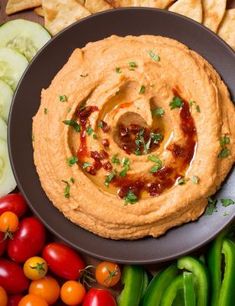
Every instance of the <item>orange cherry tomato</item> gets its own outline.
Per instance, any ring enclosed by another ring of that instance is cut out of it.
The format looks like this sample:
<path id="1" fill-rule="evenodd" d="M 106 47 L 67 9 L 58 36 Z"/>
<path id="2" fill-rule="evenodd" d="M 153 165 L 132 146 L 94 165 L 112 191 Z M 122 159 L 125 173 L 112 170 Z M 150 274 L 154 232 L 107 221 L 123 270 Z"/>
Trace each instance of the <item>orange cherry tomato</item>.
<path id="1" fill-rule="evenodd" d="M 105 261 L 97 265 L 95 273 L 95 276 L 98 283 L 106 287 L 112 287 L 114 286 L 120 281 L 121 275 L 120 269 L 118 265 L 117 264 Z"/>
<path id="2" fill-rule="evenodd" d="M 0 286 L 0 306 L 7 306 L 8 299 L 7 294 L 4 288 Z"/>
<path id="3" fill-rule="evenodd" d="M 45 300 L 49 305 L 53 304 L 56 302 L 60 295 L 60 287 L 57 281 L 53 278 L 49 276 L 47 276 L 41 279 L 32 281 L 29 288 L 29 293 L 35 295 L 39 296 Z"/>
<path id="4" fill-rule="evenodd" d="M 25 296 L 20 300 L 20 301 L 18 305 L 19 306 L 48 306 L 48 304 L 44 299 L 39 296 L 33 295 L 34 294 L 29 294 Z"/>
<path id="5" fill-rule="evenodd" d="M 43 258 L 36 256 L 29 258 L 24 264 L 23 268 L 25 276 L 30 279 L 33 280 L 38 280 L 42 278 L 47 274 L 48 268 L 46 261 Z"/>
<path id="6" fill-rule="evenodd" d="M 18 229 L 19 221 L 18 217 L 15 213 L 8 211 L 7 211 L 2 214 L 1 213 L 0 220 L 0 231 L 6 233 L 13 233 Z"/>
<path id="7" fill-rule="evenodd" d="M 75 281 L 71 280 L 73 281 L 68 281 L 64 283 L 61 289 L 61 294 L 60 292 L 61 299 L 66 305 L 70 305 L 71 306 L 81 304 L 84 299 L 86 292 L 85 287 L 79 282 Z"/>

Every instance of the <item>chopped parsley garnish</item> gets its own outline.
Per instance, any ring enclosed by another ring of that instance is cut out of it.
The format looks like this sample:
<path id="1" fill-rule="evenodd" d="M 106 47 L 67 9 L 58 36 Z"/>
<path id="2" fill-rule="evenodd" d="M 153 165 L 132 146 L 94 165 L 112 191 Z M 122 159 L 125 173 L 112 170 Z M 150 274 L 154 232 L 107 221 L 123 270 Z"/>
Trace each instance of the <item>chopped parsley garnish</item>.
<path id="1" fill-rule="evenodd" d="M 92 166 L 93 165 L 89 162 L 84 162 L 82 166 L 83 169 L 85 169 Z"/>
<path id="2" fill-rule="evenodd" d="M 177 182 L 179 186 L 180 185 L 184 185 L 186 182 L 186 181 L 184 177 L 180 177 L 182 178 L 179 178 Z"/>
<path id="3" fill-rule="evenodd" d="M 47 114 L 48 113 L 48 109 L 46 108 L 44 108 L 44 114 Z"/>
<path id="4" fill-rule="evenodd" d="M 150 133 L 150 137 L 153 141 L 155 145 L 156 144 L 163 140 L 163 135 L 160 133 Z"/>
<path id="5" fill-rule="evenodd" d="M 161 117 L 165 114 L 165 110 L 163 109 L 164 108 L 158 107 L 152 110 L 152 115 L 155 116 Z"/>
<path id="6" fill-rule="evenodd" d="M 210 196 L 208 199 L 208 204 L 205 214 L 207 215 L 211 215 L 215 212 L 217 212 L 217 199 L 212 199 Z"/>
<path id="7" fill-rule="evenodd" d="M 98 139 L 98 137 L 96 133 L 93 133 L 93 139 Z"/>
<path id="8" fill-rule="evenodd" d="M 192 175 L 191 180 L 194 184 L 198 184 L 200 180 L 198 176 L 193 176 Z"/>
<path id="9" fill-rule="evenodd" d="M 132 191 L 128 191 L 128 192 L 124 199 L 125 199 L 125 204 L 135 204 L 138 200 L 138 198 Z"/>
<path id="10" fill-rule="evenodd" d="M 115 164 L 119 165 L 120 163 L 120 159 L 118 158 L 118 154 L 116 154 L 112 156 L 111 161 L 114 165 Z"/>
<path id="11" fill-rule="evenodd" d="M 86 129 L 86 133 L 90 136 L 94 131 L 91 126 L 88 126 Z"/>
<path id="12" fill-rule="evenodd" d="M 226 147 L 224 149 L 223 147 L 218 155 L 219 158 L 226 158 L 231 154 L 230 150 Z"/>
<path id="13" fill-rule="evenodd" d="M 231 153 L 231 152 L 227 147 L 226 145 L 230 144 L 230 138 L 226 135 L 224 135 L 224 136 L 220 138 L 220 142 L 221 150 L 219 154 L 218 155 L 219 158 L 227 158 Z"/>
<path id="14" fill-rule="evenodd" d="M 158 62 L 160 61 L 160 56 L 156 54 L 153 50 L 149 50 L 148 53 L 150 57 L 153 61 Z"/>
<path id="15" fill-rule="evenodd" d="M 70 167 L 77 163 L 78 162 L 78 158 L 75 156 L 71 156 L 73 157 L 69 157 L 67 160 L 68 164 Z"/>
<path id="16" fill-rule="evenodd" d="M 220 144 L 222 147 L 228 144 L 230 144 L 230 138 L 226 135 L 220 138 Z"/>
<path id="17" fill-rule="evenodd" d="M 75 181 L 75 180 L 72 176 L 70 179 L 70 181 L 73 185 Z"/>
<path id="18" fill-rule="evenodd" d="M 172 100 L 169 105 L 170 105 L 171 110 L 178 108 L 181 108 L 183 106 L 183 102 L 181 98 L 176 96 L 172 99 Z"/>
<path id="19" fill-rule="evenodd" d="M 200 107 L 199 105 L 196 105 L 196 110 L 199 114 L 201 112 Z"/>
<path id="20" fill-rule="evenodd" d="M 152 167 L 151 167 L 150 171 L 151 173 L 155 173 L 161 169 L 163 165 L 162 161 L 160 160 L 158 156 L 154 155 L 150 155 L 149 157 L 148 155 L 148 160 L 149 160 L 155 163 L 156 164 Z"/>
<path id="21" fill-rule="evenodd" d="M 139 66 L 135 63 L 137 62 L 129 62 L 129 69 L 132 70 L 136 70 L 134 69 L 138 67 Z"/>
<path id="22" fill-rule="evenodd" d="M 80 77 L 87 77 L 88 75 L 88 73 L 84 74 L 80 74 Z"/>
<path id="23" fill-rule="evenodd" d="M 145 142 L 144 134 L 145 130 L 143 129 L 141 129 L 138 133 L 136 137 L 136 138 L 135 142 L 136 146 L 135 154 L 137 155 L 141 155 L 141 147 L 142 145 L 144 154 L 147 154 L 150 148 L 152 141 L 154 144 L 158 144 L 163 138 L 163 135 L 160 133 L 155 133 L 151 132 L 150 135 L 150 136 L 147 142 Z"/>
<path id="24" fill-rule="evenodd" d="M 64 189 L 64 197 L 66 198 L 70 198 L 70 186 L 69 182 L 68 182 L 64 180 L 61 181 L 66 184 L 65 188 Z"/>
<path id="25" fill-rule="evenodd" d="M 222 206 L 227 207 L 227 206 L 234 205 L 235 203 L 235 201 L 231 199 L 221 199 L 220 202 L 221 200 Z"/>
<path id="26" fill-rule="evenodd" d="M 192 100 L 189 101 L 190 106 L 191 108 L 194 104 L 195 106 L 195 108 L 198 113 L 200 113 L 201 112 L 200 107 L 197 103 L 196 105 L 196 102 Z"/>
<path id="27" fill-rule="evenodd" d="M 128 171 L 130 168 L 130 162 L 129 158 L 123 158 L 122 163 L 123 168 L 122 169 L 120 173 L 119 172 L 119 176 L 124 177 L 126 176 Z"/>
<path id="28" fill-rule="evenodd" d="M 122 72 L 120 67 L 116 67 L 115 69 L 116 73 L 120 74 Z"/>
<path id="29" fill-rule="evenodd" d="M 159 164 L 160 165 L 157 164 L 155 165 L 152 167 L 151 167 L 150 171 L 151 173 L 155 173 L 161 169 L 163 167 Z"/>
<path id="30" fill-rule="evenodd" d="M 80 132 L 81 130 L 81 126 L 74 120 L 65 120 L 62 122 L 66 125 L 70 125 L 69 126 L 73 127 L 76 132 Z"/>
<path id="31" fill-rule="evenodd" d="M 65 95 L 60 95 L 59 98 L 60 102 L 67 102 L 68 101 L 68 97 Z"/>
<path id="32" fill-rule="evenodd" d="M 145 93 L 146 87 L 143 85 L 140 87 L 139 94 L 144 94 Z"/>
<path id="33" fill-rule="evenodd" d="M 106 176 L 105 181 L 104 185 L 105 183 L 105 187 L 106 185 L 108 187 L 111 181 L 115 178 L 116 174 L 116 172 L 114 171 L 112 172 Z"/>

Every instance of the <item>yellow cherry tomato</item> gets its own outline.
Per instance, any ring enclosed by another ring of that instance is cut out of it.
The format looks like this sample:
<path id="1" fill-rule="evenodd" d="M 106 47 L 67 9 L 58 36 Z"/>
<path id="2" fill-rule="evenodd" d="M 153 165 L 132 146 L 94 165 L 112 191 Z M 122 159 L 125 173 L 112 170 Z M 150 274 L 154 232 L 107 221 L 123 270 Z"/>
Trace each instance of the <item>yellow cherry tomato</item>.
<path id="1" fill-rule="evenodd" d="M 66 305 L 70 305 L 71 306 L 81 304 L 85 296 L 86 292 L 85 288 L 80 282 L 74 281 L 66 281 L 61 288 L 61 292 L 60 293 L 61 299 Z"/>
<path id="2" fill-rule="evenodd" d="M 8 211 L 7 211 L 2 214 L 1 213 L 0 220 L 0 231 L 2 232 L 9 233 L 13 233 L 18 229 L 19 221 L 18 217 L 15 213 Z"/>
<path id="3" fill-rule="evenodd" d="M 20 300 L 20 301 L 18 305 L 19 306 L 48 306 L 48 304 L 44 299 L 39 296 L 33 295 L 34 294 L 29 294 L 25 296 Z"/>
<path id="4" fill-rule="evenodd" d="M 50 305 L 55 303 L 59 297 L 60 295 L 60 287 L 57 281 L 53 278 L 49 276 L 47 276 L 43 278 L 38 280 L 32 281 L 29 288 L 29 293 L 32 294 L 39 296 L 46 300 L 46 302 Z"/>
<path id="5" fill-rule="evenodd" d="M 42 278 L 47 274 L 48 268 L 47 263 L 43 258 L 36 256 L 29 258 L 24 264 L 23 268 L 25 276 L 31 280 L 38 280 Z"/>
<path id="6" fill-rule="evenodd" d="M 115 263 L 105 261 L 100 263 L 99 263 L 96 268 L 95 275 L 97 282 L 102 285 L 106 287 L 112 287 L 116 285 L 120 280 L 121 276 L 121 274 L 119 266 Z"/>
<path id="7" fill-rule="evenodd" d="M 7 306 L 8 299 L 7 294 L 4 288 L 0 286 L 0 306 Z"/>

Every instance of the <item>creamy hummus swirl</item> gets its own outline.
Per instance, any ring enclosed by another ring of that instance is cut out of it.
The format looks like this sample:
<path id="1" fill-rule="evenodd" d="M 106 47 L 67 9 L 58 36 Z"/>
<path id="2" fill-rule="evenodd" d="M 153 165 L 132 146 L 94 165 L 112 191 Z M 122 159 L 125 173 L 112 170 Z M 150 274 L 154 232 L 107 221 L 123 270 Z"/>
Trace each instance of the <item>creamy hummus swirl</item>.
<path id="1" fill-rule="evenodd" d="M 42 186 L 52 203 L 71 221 L 101 236 L 114 239 L 135 239 L 149 235 L 157 237 L 170 228 L 197 219 L 206 208 L 207 198 L 217 190 L 233 165 L 235 158 L 235 131 L 234 127 L 235 110 L 225 85 L 211 65 L 196 53 L 177 41 L 168 38 L 152 36 L 124 37 L 112 36 L 104 40 L 87 44 L 84 48 L 75 50 L 68 61 L 55 77 L 48 89 L 42 91 L 41 106 L 33 119 L 34 151 L 34 160 Z"/>

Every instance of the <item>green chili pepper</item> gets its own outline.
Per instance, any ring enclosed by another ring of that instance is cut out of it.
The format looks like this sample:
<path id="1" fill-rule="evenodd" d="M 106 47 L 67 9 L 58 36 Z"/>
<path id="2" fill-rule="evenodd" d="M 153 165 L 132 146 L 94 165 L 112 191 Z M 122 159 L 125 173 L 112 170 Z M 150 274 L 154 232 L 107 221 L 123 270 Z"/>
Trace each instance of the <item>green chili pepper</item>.
<path id="1" fill-rule="evenodd" d="M 162 297 L 167 287 L 171 284 L 172 280 L 173 279 L 177 276 L 178 272 L 178 270 L 176 264 L 172 264 L 171 266 L 157 274 L 151 281 L 147 289 L 141 302 L 141 306 L 159 306 L 161 302 Z M 133 304 L 129 304 L 129 306 L 132 305 Z"/>
<path id="2" fill-rule="evenodd" d="M 118 298 L 118 305 L 121 306 L 139 306 L 140 300 L 142 296 L 144 289 L 146 289 L 146 277 L 144 269 L 140 266 L 125 266 L 123 270 L 122 277 L 122 283 L 124 284 L 124 288 Z"/>
<path id="3" fill-rule="evenodd" d="M 178 260 L 177 264 L 178 268 L 184 270 L 188 271 L 192 273 L 194 277 L 196 289 L 197 302 L 196 306 L 207 306 L 208 304 L 208 279 L 207 272 L 205 267 L 201 262 L 194 258 L 189 256 L 187 256 Z"/>
<path id="4" fill-rule="evenodd" d="M 180 275 L 176 277 L 167 288 L 164 293 L 161 300 L 161 306 L 172 306 L 174 301 L 175 301 L 177 295 L 179 291 L 183 289 L 184 285 L 184 282 L 183 275 Z"/>
<path id="5" fill-rule="evenodd" d="M 228 239 L 223 240 L 222 250 L 222 254 L 224 254 L 225 261 L 225 265 L 224 276 L 221 286 L 220 292 L 219 294 L 218 305 L 225 306 L 234 306 L 235 302 L 235 243 Z"/>
<path id="6" fill-rule="evenodd" d="M 212 243 L 209 249 L 207 257 L 207 263 L 209 268 L 209 272 L 211 285 L 211 306 L 218 306 L 220 290 L 222 281 L 222 247 L 224 239 L 230 230 L 227 228 L 219 234 L 215 240 Z"/>
<path id="7" fill-rule="evenodd" d="M 196 306 L 196 299 L 194 286 L 193 279 L 193 274 L 189 272 L 185 272 L 183 273 L 183 277 L 184 295 L 184 305 L 187 306 Z"/>

